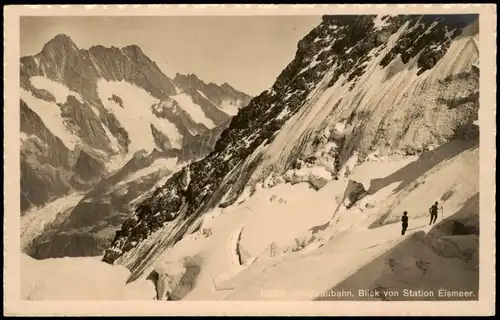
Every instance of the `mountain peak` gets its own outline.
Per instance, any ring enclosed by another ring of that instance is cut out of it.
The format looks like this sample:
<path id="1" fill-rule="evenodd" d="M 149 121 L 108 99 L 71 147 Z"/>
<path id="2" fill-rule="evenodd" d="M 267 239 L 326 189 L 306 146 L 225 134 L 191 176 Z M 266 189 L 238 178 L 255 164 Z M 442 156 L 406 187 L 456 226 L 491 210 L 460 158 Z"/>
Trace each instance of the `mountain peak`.
<path id="1" fill-rule="evenodd" d="M 54 40 L 60 41 L 64 41 L 73 42 L 71 38 L 66 34 L 64 33 L 59 33 L 61 34 L 57 34 L 53 39 Z"/>
<path id="2" fill-rule="evenodd" d="M 193 87 L 198 88 L 202 87 L 206 85 L 205 82 L 200 79 L 197 75 L 193 73 L 185 74 L 176 73 L 175 77 L 173 80 L 178 86 L 184 88 L 184 89 Z"/>
<path id="3" fill-rule="evenodd" d="M 220 86 L 223 88 L 229 88 L 233 89 L 233 87 L 226 82 L 225 82 Z"/>
<path id="4" fill-rule="evenodd" d="M 142 54 L 144 54 L 142 50 L 138 45 L 132 44 L 130 45 L 128 45 L 121 48 L 124 51 L 131 51 L 135 53 Z"/>
<path id="5" fill-rule="evenodd" d="M 53 38 L 46 43 L 45 47 L 58 47 L 67 46 L 74 47 L 76 50 L 77 48 L 76 44 L 73 41 L 67 34 L 61 33 L 62 34 L 58 34 Z"/>
<path id="6" fill-rule="evenodd" d="M 221 85 L 219 85 L 213 82 L 208 82 L 208 83 L 200 79 L 197 75 L 193 73 L 181 74 L 177 72 L 174 79 L 173 78 L 174 82 L 178 83 L 182 83 L 186 81 L 188 81 L 191 85 L 195 84 L 199 84 L 206 85 L 210 87 L 217 87 L 225 89 L 230 89 L 234 90 L 234 89 L 231 85 L 226 82 L 225 82 Z"/>
<path id="7" fill-rule="evenodd" d="M 181 74 L 177 72 L 174 79 L 175 82 L 175 79 L 180 80 L 195 80 L 203 82 L 196 74 L 192 73 L 185 74 Z"/>

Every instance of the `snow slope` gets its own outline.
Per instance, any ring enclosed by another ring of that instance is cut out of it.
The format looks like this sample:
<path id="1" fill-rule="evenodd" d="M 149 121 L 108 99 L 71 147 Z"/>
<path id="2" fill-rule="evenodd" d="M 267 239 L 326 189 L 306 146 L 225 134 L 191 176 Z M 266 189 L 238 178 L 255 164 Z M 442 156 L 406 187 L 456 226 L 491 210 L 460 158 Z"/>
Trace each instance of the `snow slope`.
<path id="1" fill-rule="evenodd" d="M 377 157 L 354 168 L 349 178 L 363 183 L 369 192 L 349 210 L 343 204 L 348 179 L 333 180 L 316 192 L 308 183 L 288 184 L 282 182 L 271 188 L 257 187 L 256 191 L 244 201 L 226 208 L 218 208 L 204 215 L 192 233 L 153 259 L 156 264 L 144 271 L 142 277 L 124 288 L 124 283 L 129 275 L 126 271 L 89 258 L 75 259 L 52 259 L 39 262 L 40 266 L 33 268 L 35 261 L 24 256 L 23 283 L 23 296 L 32 299 L 52 299 L 67 298 L 68 292 L 76 299 L 125 299 L 132 294 L 138 299 L 152 299 L 151 284 L 144 280 L 154 269 L 159 275 L 157 287 L 178 299 L 193 300 L 260 300 L 264 299 L 283 300 L 366 300 L 451 299 L 438 294 L 437 287 L 453 290 L 468 290 L 477 296 L 478 284 L 478 191 L 478 161 L 479 157 L 478 140 L 465 140 L 457 139 L 417 157 Z M 436 199 L 445 207 L 435 226 L 428 226 L 427 208 Z M 398 291 L 398 296 L 367 297 L 358 295 L 360 289 Z M 409 211 L 410 222 L 407 235 L 401 237 L 399 218 L 403 210 Z M 402 297 L 404 289 L 423 289 L 434 292 L 434 296 Z M 197 258 L 199 273 L 186 277 L 186 260 Z M 41 263 L 53 270 L 59 270 L 57 279 L 47 278 Z M 161 229 L 146 241 L 161 241 L 166 231 Z M 78 273 L 80 281 L 70 276 Z M 104 278 L 95 279 L 96 272 Z M 463 225 L 461 232 L 457 225 Z M 92 279 L 85 278 L 92 273 Z"/>
<path id="2" fill-rule="evenodd" d="M 433 16 L 425 19 L 413 16 L 394 20 L 387 30 L 373 34 L 373 17 L 333 17 L 323 17 L 323 23 L 299 43 L 296 58 L 282 73 L 272 89 L 265 92 L 240 111 L 216 144 L 215 151 L 199 162 L 191 164 L 191 171 L 199 173 L 191 179 L 187 197 L 182 189 L 185 172 L 175 176 L 164 185 L 164 190 L 146 200 L 155 214 L 189 218 L 176 222 L 183 226 L 167 226 L 157 238 L 148 239 L 150 233 L 142 230 L 132 221 L 123 225 L 124 236 L 117 236 L 104 259 L 111 264 L 125 254 L 123 261 L 137 276 L 170 243 L 175 243 L 203 212 L 218 205 L 226 206 L 234 202 L 242 194 L 273 175 L 291 182 L 320 180 L 314 187 L 321 187 L 329 178 L 326 172 L 330 173 L 331 179 L 348 177 L 353 167 L 371 157 L 398 155 L 402 156 L 423 154 L 461 135 L 474 132 L 470 129 L 478 111 L 478 78 L 467 61 L 475 61 L 479 53 L 475 46 L 467 46 L 467 51 L 446 50 L 442 55 L 425 46 L 428 41 L 447 47 L 449 43 L 461 46 L 463 39 L 474 37 L 476 32 L 466 32 L 452 41 L 445 35 L 448 25 L 436 24 Z M 146 244 L 132 246 L 126 232 L 141 233 Z M 385 183 L 402 175 L 398 173 L 393 177 L 381 180 L 383 186 L 372 187 L 371 194 L 386 187 Z M 317 57 L 321 63 L 300 75 L 300 70 L 315 62 Z M 353 46 L 352 53 L 345 55 L 342 47 Z M 433 74 L 433 69 L 452 64 L 437 74 Z M 373 223 L 392 218 L 388 215 L 377 217 Z M 416 44 L 405 52 L 405 45 L 419 39 Z M 359 34 L 358 42 L 344 40 Z M 330 31 L 330 24 L 339 24 L 338 30 Z M 316 44 L 312 41 L 318 34 L 322 39 Z M 397 192 L 409 186 L 405 180 Z M 275 118 L 281 114 L 286 114 L 280 121 Z M 429 55 L 433 63 L 425 62 Z M 416 170 L 418 176 L 426 171 Z M 420 59 L 419 52 L 423 53 L 425 59 Z M 435 29 L 436 34 L 426 32 Z M 451 144 L 443 149 L 453 148 Z"/>
<path id="3" fill-rule="evenodd" d="M 435 82 L 439 79 L 443 79 L 452 74 L 458 74 L 466 70 L 469 70 L 474 63 L 479 60 L 479 48 L 476 37 L 479 35 L 476 24 L 473 24 L 463 29 L 462 36 L 452 42 L 444 57 L 439 61 L 435 67 L 431 70 L 425 71 L 429 74 L 428 76 L 429 82 Z"/>
<path id="4" fill-rule="evenodd" d="M 113 135 L 108 128 L 105 125 L 101 127 L 104 129 L 106 136 L 109 140 L 110 142 L 110 146 L 113 152 L 119 152 L 120 148 L 119 147 L 119 143 L 116 137 L 114 136 Z M 99 113 L 96 113 L 97 116 L 99 116 Z M 112 170 L 111 170 L 109 171 L 114 171 Z M 111 166 L 110 168 L 112 168 Z"/>
<path id="5" fill-rule="evenodd" d="M 435 152 L 434 157 L 388 159 L 363 163 L 354 169 L 351 178 L 364 182 L 366 186 L 377 186 L 377 190 L 367 195 L 350 210 L 341 205 L 347 180 L 332 181 L 319 191 L 314 191 L 305 183 L 293 185 L 281 184 L 273 188 L 260 188 L 242 204 L 215 210 L 205 216 L 199 230 L 183 239 L 157 259 L 156 269 L 161 272 L 161 265 L 167 263 L 180 263 L 184 257 L 198 256 L 202 260 L 201 271 L 194 281 L 194 288 L 183 299 L 204 300 L 220 299 L 243 300 L 274 299 L 287 300 L 310 300 L 319 298 L 332 288 L 355 292 L 355 296 L 325 298 L 354 300 L 367 299 L 357 295 L 357 290 L 363 288 L 375 288 L 379 282 L 387 288 L 401 291 L 405 288 L 435 289 L 437 285 L 450 289 L 478 291 L 478 271 L 477 266 L 478 234 L 454 235 L 441 231 L 450 221 L 464 219 L 474 221 L 474 209 L 477 205 L 478 179 L 478 145 L 465 141 L 454 141 L 455 147 L 460 149 L 460 153 L 449 147 L 446 160 Z M 428 226 L 427 208 L 435 199 L 444 204 L 444 216 L 440 216 L 436 227 Z M 399 218 L 403 210 L 409 211 L 410 221 L 407 235 L 401 236 Z M 377 223 L 388 211 L 395 220 Z M 381 187 L 377 182 L 394 176 Z M 205 229 L 211 229 L 210 237 L 202 236 Z M 472 211 L 460 209 L 468 205 Z M 442 299 L 436 295 L 428 299 Z M 389 298 L 403 300 L 401 296 Z"/>
<path id="6" fill-rule="evenodd" d="M 31 110 L 35 112 L 42 120 L 44 124 L 50 131 L 54 135 L 60 139 L 69 150 L 74 150 L 77 145 L 82 143 L 80 137 L 73 133 L 65 126 L 65 122 L 61 114 L 61 110 L 55 102 L 49 102 L 35 97 L 32 93 L 21 88 L 21 98 Z"/>

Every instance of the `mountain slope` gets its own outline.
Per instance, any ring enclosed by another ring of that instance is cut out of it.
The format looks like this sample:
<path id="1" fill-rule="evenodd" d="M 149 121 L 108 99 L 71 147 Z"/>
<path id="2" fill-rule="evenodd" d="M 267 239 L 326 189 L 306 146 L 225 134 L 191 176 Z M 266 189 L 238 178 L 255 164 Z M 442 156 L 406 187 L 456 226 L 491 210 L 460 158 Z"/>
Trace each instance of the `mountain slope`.
<path id="1" fill-rule="evenodd" d="M 224 207 L 246 199 L 253 193 L 257 184 L 263 182 L 270 187 L 285 180 L 292 183 L 308 181 L 317 189 L 330 180 L 349 176 L 353 168 L 367 159 L 397 154 L 409 157 L 450 141 L 478 137 L 473 121 L 477 119 L 478 101 L 478 78 L 472 66 L 480 55 L 472 40 L 477 34 L 477 16 L 325 16 L 322 23 L 299 42 L 295 58 L 280 75 L 271 89 L 256 97 L 232 119 L 228 128 L 223 131 L 215 146 L 215 150 L 203 159 L 192 163 L 173 175 L 163 186 L 141 204 L 141 208 L 146 207 L 150 213 L 143 214 L 136 210 L 136 214 L 124 223 L 102 261 L 122 263 L 132 271 L 131 280 L 143 275 L 163 252 L 191 232 L 199 228 L 204 213 L 218 206 Z M 161 227 L 155 221 L 159 219 L 165 221 Z"/>

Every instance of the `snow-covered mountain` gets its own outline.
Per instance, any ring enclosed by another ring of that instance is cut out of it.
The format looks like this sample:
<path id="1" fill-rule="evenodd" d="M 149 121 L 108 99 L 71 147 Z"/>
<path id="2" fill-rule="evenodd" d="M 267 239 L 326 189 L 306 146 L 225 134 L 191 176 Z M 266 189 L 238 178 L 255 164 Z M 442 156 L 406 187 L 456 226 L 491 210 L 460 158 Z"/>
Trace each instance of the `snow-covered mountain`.
<path id="1" fill-rule="evenodd" d="M 456 143 L 447 156 L 451 158 L 467 148 L 478 148 L 478 127 L 472 123 L 477 119 L 479 90 L 478 85 L 478 16 L 459 15 L 439 16 L 368 16 L 324 16 L 322 23 L 300 41 L 295 58 L 278 77 L 273 87 L 256 97 L 232 119 L 230 124 L 217 141 L 214 151 L 204 158 L 185 166 L 137 207 L 136 214 L 124 223 L 104 257 L 104 262 L 124 264 L 132 271 L 132 279 L 143 275 L 163 252 L 184 237 L 200 228 L 205 213 L 218 207 L 235 206 L 254 193 L 258 186 L 270 187 L 277 184 L 307 182 L 315 189 L 320 189 L 331 181 L 348 179 L 354 168 L 371 159 L 392 156 L 404 157 L 432 155 L 447 148 L 442 146 L 460 139 L 473 139 L 468 143 Z M 415 182 L 427 169 L 420 168 L 393 191 L 401 197 L 409 192 Z M 370 224 L 387 225 L 399 211 L 392 211 L 396 202 L 391 202 Z M 391 183 L 390 178 L 381 178 L 360 189 L 375 193 Z M 351 210 L 356 201 L 355 197 L 330 211 Z M 434 200 L 434 195 L 419 205 L 426 206 Z M 472 197 L 477 190 L 473 188 L 464 197 Z M 418 207 L 419 215 L 425 214 L 427 209 Z"/>
<path id="2" fill-rule="evenodd" d="M 55 197 L 94 185 L 99 178 L 123 165 L 138 151 L 152 152 L 156 148 L 161 151 L 181 150 L 192 143 L 196 145 L 200 135 L 212 130 L 217 133 L 225 127 L 238 109 L 248 103 L 250 97 L 234 89 L 225 83 L 220 87 L 213 84 L 206 85 L 201 80 L 193 87 L 184 81 L 177 84 L 162 73 L 157 64 L 146 56 L 138 46 L 132 45 L 121 48 L 94 46 L 87 50 L 81 49 L 66 35 L 60 34 L 48 42 L 38 54 L 21 58 L 21 102 L 22 178 L 21 183 L 22 193 L 21 202 L 23 211 L 34 205 L 40 205 Z"/>
<path id="3" fill-rule="evenodd" d="M 158 179 L 175 171 L 178 166 L 207 154 L 213 149 L 216 139 L 229 124 L 231 117 L 251 100 L 249 96 L 234 89 L 226 83 L 220 86 L 205 83 L 198 79 L 193 85 L 183 80 L 183 76 L 177 75 L 179 83 L 165 76 L 156 63 L 147 57 L 138 46 L 131 45 L 123 48 L 94 46 L 87 50 L 78 48 L 68 36 L 60 34 L 48 42 L 37 55 L 22 57 L 20 70 L 21 84 L 20 110 L 21 114 L 21 213 L 29 215 L 22 220 L 32 221 L 42 207 L 67 195 L 73 196 L 89 191 L 75 208 L 70 208 L 69 219 L 55 229 L 59 232 L 65 232 L 61 241 L 56 241 L 46 233 L 29 252 L 38 257 L 80 255 L 102 250 L 101 246 L 89 245 L 97 238 L 88 235 L 88 229 L 103 225 L 118 227 L 129 211 L 127 206 L 131 200 L 149 191 Z M 56 223 L 61 217 L 54 221 L 42 215 L 35 219 L 41 223 Z M 79 242 L 80 250 L 63 243 Z M 29 232 L 25 235 L 32 240 L 33 234 Z M 83 229 L 75 235 L 74 229 Z M 56 246 L 49 250 L 45 245 Z M 106 219 L 115 221 L 106 224 Z"/>
<path id="4" fill-rule="evenodd" d="M 137 200 L 134 214 L 125 220 L 101 260 L 107 263 L 124 266 L 131 272 L 127 282 L 141 284 L 147 279 L 154 279 L 158 299 L 215 300 L 361 300 L 423 300 L 418 296 L 325 296 L 325 292 L 365 289 L 373 291 L 447 288 L 478 293 L 479 208 L 479 128 L 476 123 L 479 106 L 479 28 L 477 15 L 377 15 L 323 16 L 322 22 L 299 42 L 295 58 L 281 73 L 272 87 L 253 99 L 232 118 L 229 125 L 218 137 L 213 150 L 201 159 L 187 163 L 174 173 L 156 181 L 157 187 Z M 428 227 L 428 209 L 436 200 L 442 206 L 438 223 Z M 179 90 L 186 81 L 212 101 L 217 100 L 197 85 L 194 77 L 175 77 Z M 400 214 L 407 210 L 410 218 L 407 235 L 401 235 Z M 424 299 L 439 300 L 454 298 L 439 296 L 435 295 Z"/>

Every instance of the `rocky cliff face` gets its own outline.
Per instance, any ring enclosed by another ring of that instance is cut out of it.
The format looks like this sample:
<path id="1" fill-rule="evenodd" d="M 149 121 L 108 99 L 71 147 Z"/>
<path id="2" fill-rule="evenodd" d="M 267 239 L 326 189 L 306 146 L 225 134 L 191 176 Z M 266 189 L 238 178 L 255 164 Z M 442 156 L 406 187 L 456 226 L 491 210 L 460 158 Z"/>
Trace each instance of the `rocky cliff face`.
<path id="1" fill-rule="evenodd" d="M 61 34 L 49 41 L 38 54 L 21 58 L 20 76 L 21 80 L 21 161 L 22 165 L 21 192 L 22 213 L 34 206 L 40 206 L 53 199 L 75 190 L 87 190 L 98 182 L 100 178 L 118 169 L 133 157 L 134 153 L 143 150 L 150 152 L 155 149 L 167 154 L 178 153 L 193 144 L 213 143 L 204 137 L 207 132 L 218 132 L 218 127 L 226 128 L 233 114 L 224 111 L 228 104 L 238 109 L 248 102 L 249 97 L 226 84 L 219 86 L 212 84 L 207 85 L 199 79 L 195 88 L 184 82 L 182 76 L 178 75 L 179 84 L 165 76 L 159 68 L 138 46 L 132 45 L 121 48 L 114 47 L 108 48 L 98 45 L 87 50 L 78 48 L 68 36 Z M 202 150 L 210 150 L 214 145 L 206 145 Z M 214 100 L 209 101 L 204 92 Z M 191 160 L 184 156 L 185 161 Z"/>
<path id="2" fill-rule="evenodd" d="M 349 175 L 349 169 L 368 158 L 392 154 L 415 154 L 450 140 L 478 134 L 471 122 L 477 119 L 478 103 L 478 78 L 473 66 L 477 64 L 479 53 L 476 43 L 478 34 L 477 16 L 324 16 L 321 24 L 299 42 L 295 58 L 278 77 L 273 87 L 256 97 L 232 119 L 228 128 L 223 131 L 209 155 L 184 167 L 138 206 L 134 215 L 124 223 L 106 252 L 103 261 L 124 263 L 137 278 L 167 248 L 198 227 L 201 216 L 211 208 L 228 205 L 251 192 L 256 184 L 271 185 L 284 176 L 303 175 L 310 181 L 319 170 L 327 180 Z"/>

